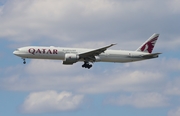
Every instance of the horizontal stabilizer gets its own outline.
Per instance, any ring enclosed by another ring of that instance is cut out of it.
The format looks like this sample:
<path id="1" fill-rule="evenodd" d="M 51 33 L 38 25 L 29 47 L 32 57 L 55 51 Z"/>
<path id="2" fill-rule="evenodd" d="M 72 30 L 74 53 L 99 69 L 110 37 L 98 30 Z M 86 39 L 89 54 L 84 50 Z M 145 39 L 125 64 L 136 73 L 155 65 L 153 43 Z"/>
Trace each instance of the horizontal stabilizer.
<path id="1" fill-rule="evenodd" d="M 149 59 L 150 58 L 157 58 L 159 55 L 160 54 L 162 53 L 152 53 L 154 54 L 150 54 L 144 55 L 141 57 Z"/>

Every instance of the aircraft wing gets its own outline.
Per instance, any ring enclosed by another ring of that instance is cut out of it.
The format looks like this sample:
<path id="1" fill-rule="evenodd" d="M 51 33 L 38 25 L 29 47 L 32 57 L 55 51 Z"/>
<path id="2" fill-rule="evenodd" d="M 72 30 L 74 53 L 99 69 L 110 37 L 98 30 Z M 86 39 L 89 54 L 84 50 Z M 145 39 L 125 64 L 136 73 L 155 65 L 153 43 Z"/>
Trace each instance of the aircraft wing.
<path id="1" fill-rule="evenodd" d="M 107 46 L 97 49 L 90 51 L 82 53 L 79 54 L 80 58 L 86 58 L 93 57 L 99 55 L 105 51 L 109 48 L 117 44 L 112 44 L 108 46 Z"/>

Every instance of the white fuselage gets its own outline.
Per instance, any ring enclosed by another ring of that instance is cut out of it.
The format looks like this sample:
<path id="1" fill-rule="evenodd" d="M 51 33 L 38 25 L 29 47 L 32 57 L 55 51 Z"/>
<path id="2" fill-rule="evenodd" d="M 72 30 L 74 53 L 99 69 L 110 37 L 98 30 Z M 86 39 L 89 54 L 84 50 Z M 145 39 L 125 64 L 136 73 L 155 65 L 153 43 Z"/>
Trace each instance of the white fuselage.
<path id="1" fill-rule="evenodd" d="M 77 48 L 73 48 L 55 47 L 51 47 L 33 46 L 27 46 L 29 47 L 25 47 L 19 48 L 15 51 L 13 53 L 18 56 L 22 58 L 26 58 L 41 59 L 49 59 L 60 60 L 64 60 L 65 58 L 65 54 L 77 54 L 77 55 L 85 52 L 95 50 L 93 49 L 89 49 Z M 148 59 L 150 58 L 145 58 L 141 56 L 146 55 L 150 53 L 139 52 L 137 51 L 133 51 L 115 50 L 107 50 L 103 53 L 102 53 L 98 56 L 98 60 L 94 61 L 97 62 L 121 62 L 119 63 L 130 62 L 143 60 Z M 83 61 L 82 59 L 79 61 Z"/>

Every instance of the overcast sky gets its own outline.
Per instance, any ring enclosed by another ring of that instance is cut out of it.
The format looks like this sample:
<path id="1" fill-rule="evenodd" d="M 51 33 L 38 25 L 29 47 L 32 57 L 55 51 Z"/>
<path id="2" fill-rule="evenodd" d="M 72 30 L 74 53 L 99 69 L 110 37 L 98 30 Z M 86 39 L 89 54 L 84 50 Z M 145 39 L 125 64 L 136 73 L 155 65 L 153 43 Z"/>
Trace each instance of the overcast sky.
<path id="1" fill-rule="evenodd" d="M 0 115 L 5 116 L 90 116 L 94 115 L 113 116 L 146 116 L 179 116 L 180 114 L 180 29 L 180 0 L 99 0 L 0 0 L 0 61 Z M 74 47 L 87 48 L 99 48 L 114 43 L 118 44 L 109 49 L 136 50 L 140 45 L 150 37 L 154 33 L 161 34 L 153 52 L 159 52 L 163 53 L 159 58 L 140 62 L 122 64 L 120 63 L 95 63 L 90 70 L 81 68 L 82 62 L 69 66 L 62 65 L 62 61 L 44 60 L 31 60 L 27 59 L 27 64 L 24 65 L 22 59 L 11 54 L 16 48 L 29 45 L 48 46 Z"/>

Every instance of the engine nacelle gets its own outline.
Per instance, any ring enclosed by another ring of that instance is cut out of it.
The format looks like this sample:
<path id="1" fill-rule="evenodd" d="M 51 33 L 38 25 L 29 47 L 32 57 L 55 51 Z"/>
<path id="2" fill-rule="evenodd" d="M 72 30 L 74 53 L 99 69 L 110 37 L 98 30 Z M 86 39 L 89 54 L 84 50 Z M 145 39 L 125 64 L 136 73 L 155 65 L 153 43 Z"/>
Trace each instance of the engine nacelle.
<path id="1" fill-rule="evenodd" d="M 97 62 L 101 61 L 100 57 L 99 56 L 95 56 L 95 62 Z"/>
<path id="2" fill-rule="evenodd" d="M 74 63 L 75 63 L 79 60 L 79 56 L 76 54 L 65 54 L 65 58 L 63 62 L 63 64 L 67 64 L 68 66 L 68 64 L 71 65 Z"/>

